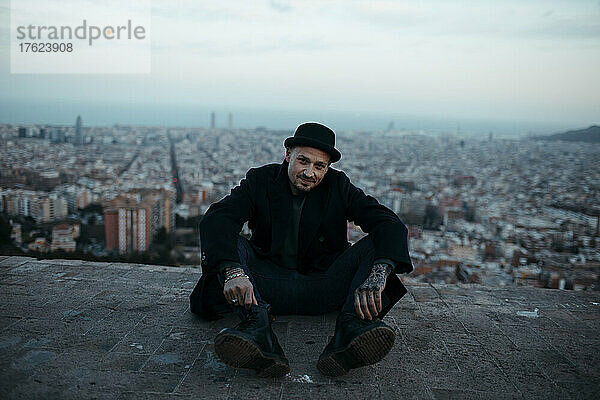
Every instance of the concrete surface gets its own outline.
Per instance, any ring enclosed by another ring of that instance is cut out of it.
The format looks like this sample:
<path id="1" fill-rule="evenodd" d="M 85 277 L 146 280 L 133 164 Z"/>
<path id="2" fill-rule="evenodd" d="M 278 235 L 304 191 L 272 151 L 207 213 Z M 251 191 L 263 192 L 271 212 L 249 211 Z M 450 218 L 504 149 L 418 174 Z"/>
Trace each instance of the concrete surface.
<path id="1" fill-rule="evenodd" d="M 30 258 L 0 256 L 0 399 L 68 398 L 123 399 L 237 398 L 254 399 L 287 398 L 400 399 L 472 399 L 538 399 L 600 398 L 600 293 L 563 291 L 529 288 L 500 288 L 471 285 L 408 285 L 409 292 L 385 319 L 397 332 L 396 346 L 380 364 L 354 371 L 345 377 L 331 379 L 320 374 L 314 364 L 334 329 L 335 314 L 321 317 L 289 316 L 277 318 L 274 328 L 291 364 L 292 372 L 284 378 L 267 380 L 256 378 L 253 372 L 226 367 L 215 357 L 212 340 L 219 330 L 236 322 L 233 317 L 211 323 L 203 322 L 188 311 L 188 296 L 200 275 L 198 270 L 179 268 L 62 260 L 37 260 Z"/>

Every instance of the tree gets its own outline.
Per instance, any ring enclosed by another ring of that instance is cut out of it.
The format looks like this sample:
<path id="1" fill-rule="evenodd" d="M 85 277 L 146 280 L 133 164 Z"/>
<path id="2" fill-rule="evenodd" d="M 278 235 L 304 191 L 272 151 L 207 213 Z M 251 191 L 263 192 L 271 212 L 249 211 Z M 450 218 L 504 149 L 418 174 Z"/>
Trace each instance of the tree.
<path id="1" fill-rule="evenodd" d="M 165 228 L 164 226 L 159 228 L 155 235 L 153 240 L 155 244 L 166 244 L 169 238 Z"/>
<path id="2" fill-rule="evenodd" d="M 89 216 L 87 221 L 88 223 L 88 225 L 94 225 L 96 221 L 96 215 L 93 214 Z"/>
<path id="3" fill-rule="evenodd" d="M 103 214 L 104 211 L 102 205 L 98 203 L 91 203 L 81 210 L 85 214 L 91 213 L 98 214 Z"/>
<path id="4" fill-rule="evenodd" d="M 427 204 L 425 210 L 425 214 L 423 220 L 423 224 L 424 228 L 429 229 L 436 229 L 442 224 L 443 220 L 439 212 L 439 208 L 436 206 L 431 204 Z"/>
<path id="5" fill-rule="evenodd" d="M 11 227 L 7 221 L 1 216 L 0 217 L 0 243 L 3 243 L 10 244 L 12 240 L 11 239 Z"/>

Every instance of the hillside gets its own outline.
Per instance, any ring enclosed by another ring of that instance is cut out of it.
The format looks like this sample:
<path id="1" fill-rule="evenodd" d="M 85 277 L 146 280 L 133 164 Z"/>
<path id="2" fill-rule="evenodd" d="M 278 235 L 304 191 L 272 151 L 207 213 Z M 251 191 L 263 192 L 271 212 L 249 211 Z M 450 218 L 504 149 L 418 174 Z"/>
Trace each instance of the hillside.
<path id="1" fill-rule="evenodd" d="M 584 129 L 576 130 L 544 136 L 538 136 L 534 139 L 539 140 L 558 140 L 576 142 L 600 143 L 600 126 L 594 125 Z"/>

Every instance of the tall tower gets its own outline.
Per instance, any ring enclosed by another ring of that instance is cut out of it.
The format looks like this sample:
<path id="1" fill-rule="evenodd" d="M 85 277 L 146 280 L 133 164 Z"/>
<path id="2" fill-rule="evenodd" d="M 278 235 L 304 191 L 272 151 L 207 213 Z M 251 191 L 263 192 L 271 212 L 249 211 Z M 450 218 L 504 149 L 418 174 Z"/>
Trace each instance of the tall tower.
<path id="1" fill-rule="evenodd" d="M 104 209 L 106 248 L 108 250 L 118 250 L 119 254 L 124 254 L 134 252 L 144 252 L 148 250 L 152 237 L 153 217 L 158 214 L 156 208 L 160 206 L 155 202 L 140 202 L 136 200 L 121 196 L 108 202 Z"/>
<path id="2" fill-rule="evenodd" d="M 229 113 L 228 116 L 228 129 L 231 130 L 232 130 L 233 126 L 233 120 L 232 113 Z"/>
<path id="3" fill-rule="evenodd" d="M 82 121 L 81 116 L 78 116 L 76 120 L 75 129 L 75 145 L 83 145 L 84 141 L 83 139 L 82 128 Z"/>
<path id="4" fill-rule="evenodd" d="M 215 112 L 212 112 L 211 115 L 211 129 L 215 129 Z"/>

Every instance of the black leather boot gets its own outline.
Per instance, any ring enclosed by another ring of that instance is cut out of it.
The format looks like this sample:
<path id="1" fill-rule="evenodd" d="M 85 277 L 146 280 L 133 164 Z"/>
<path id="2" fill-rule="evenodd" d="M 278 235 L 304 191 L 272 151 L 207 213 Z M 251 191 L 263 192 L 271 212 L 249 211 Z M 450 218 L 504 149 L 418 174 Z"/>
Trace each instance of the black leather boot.
<path id="1" fill-rule="evenodd" d="M 262 377 L 278 377 L 286 375 L 290 370 L 288 361 L 285 356 L 272 329 L 267 309 L 260 305 L 253 305 L 244 320 L 234 328 L 223 329 L 215 338 L 215 352 L 224 363 L 235 368 L 247 368 L 256 370 L 258 375 Z"/>
<path id="2" fill-rule="evenodd" d="M 393 347 L 395 336 L 394 331 L 379 319 L 369 320 L 362 320 L 354 313 L 342 312 L 337 317 L 334 335 L 320 356 L 317 365 L 318 369 L 326 376 L 339 376 L 347 373 L 351 369 L 357 368 L 376 363 L 383 359 Z"/>

